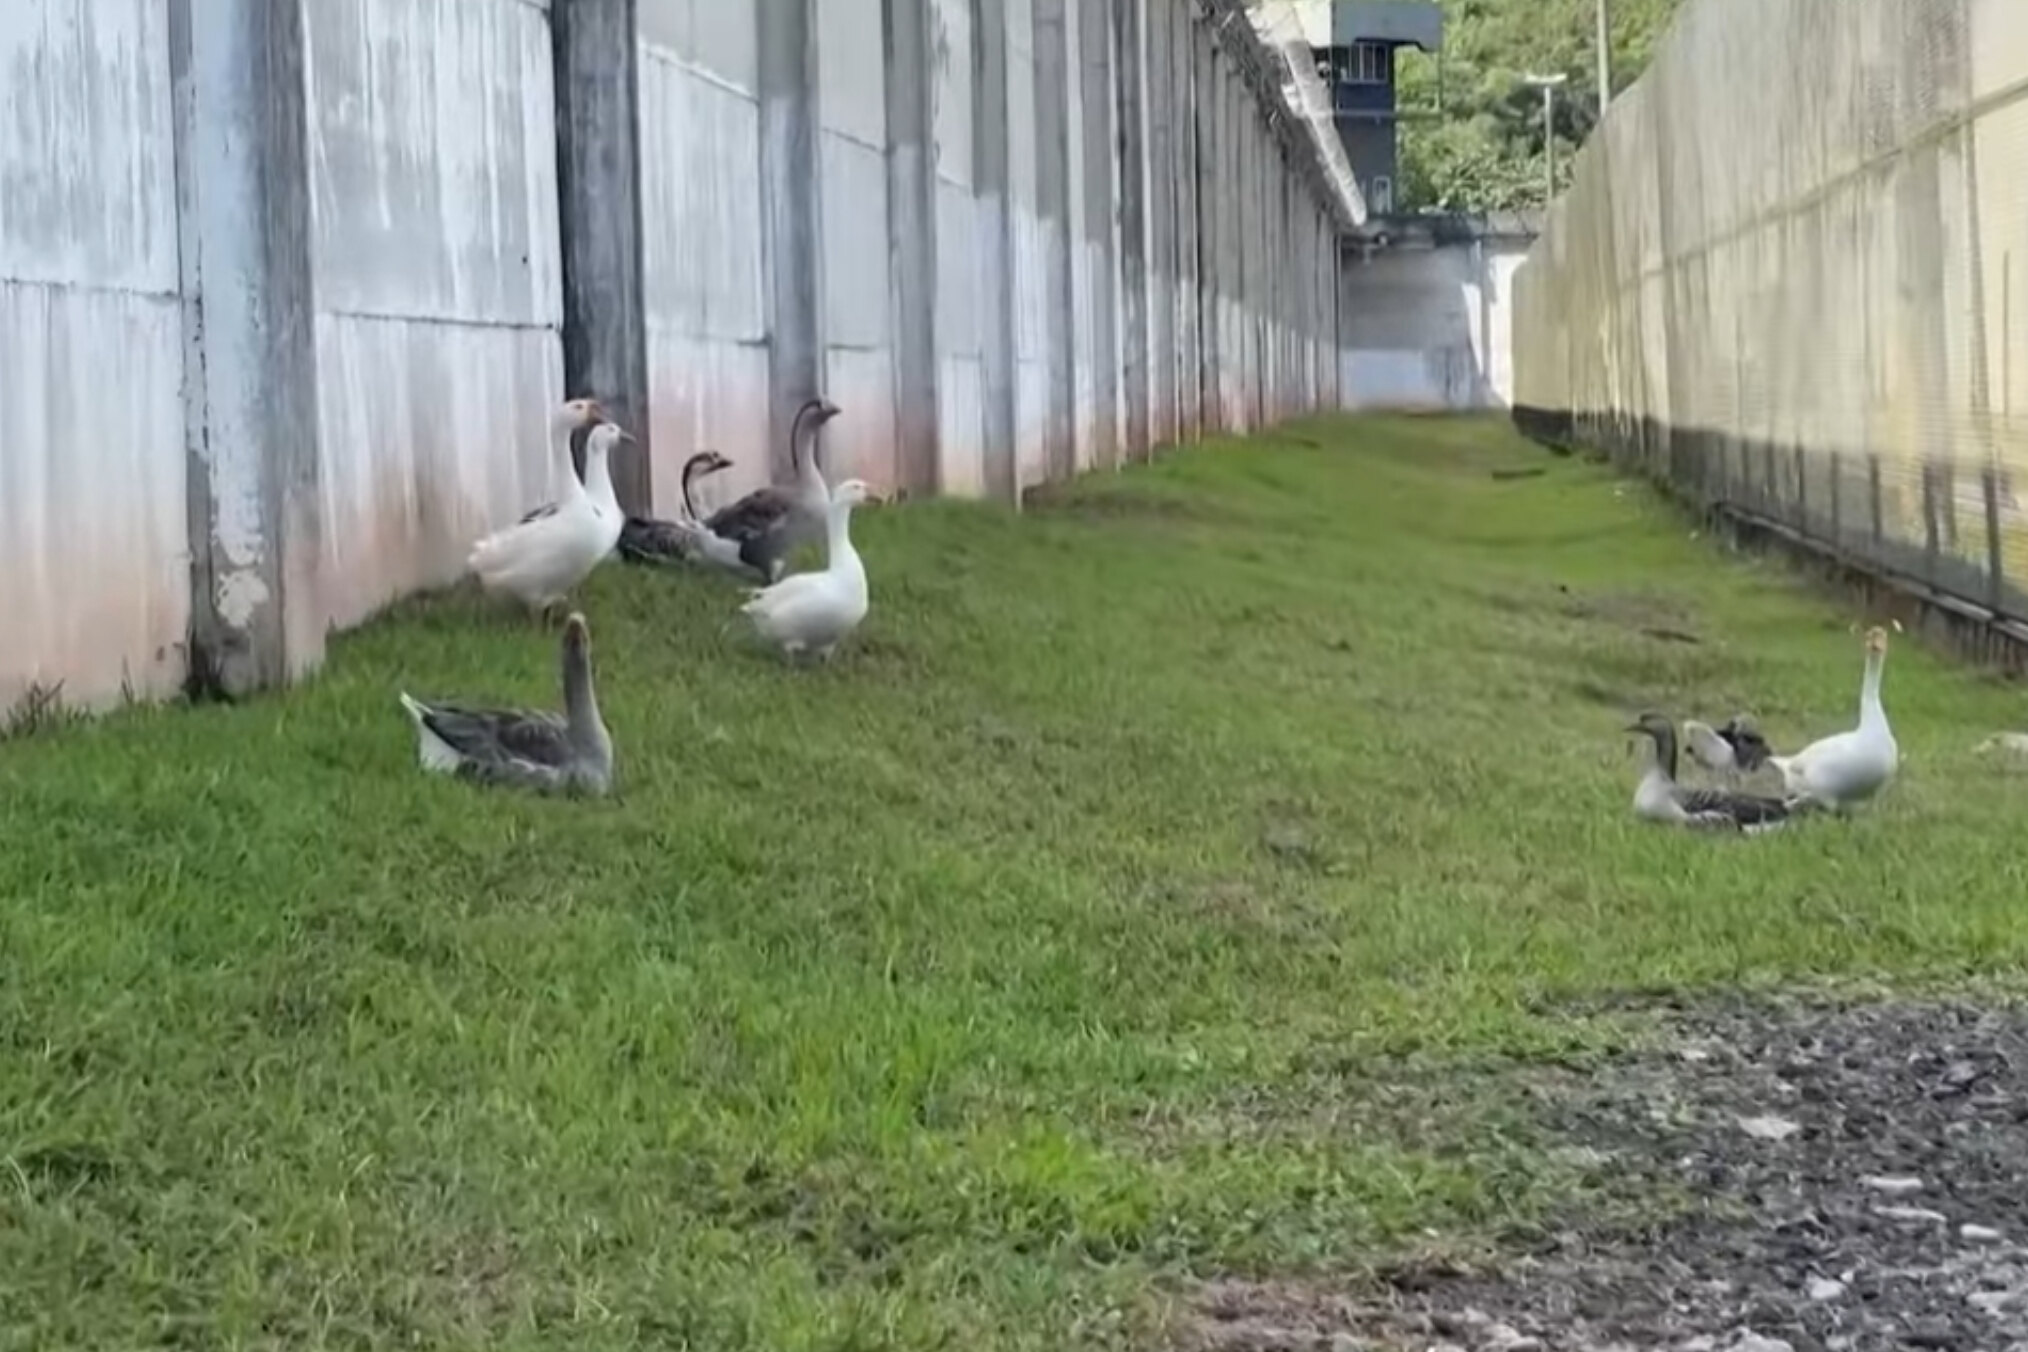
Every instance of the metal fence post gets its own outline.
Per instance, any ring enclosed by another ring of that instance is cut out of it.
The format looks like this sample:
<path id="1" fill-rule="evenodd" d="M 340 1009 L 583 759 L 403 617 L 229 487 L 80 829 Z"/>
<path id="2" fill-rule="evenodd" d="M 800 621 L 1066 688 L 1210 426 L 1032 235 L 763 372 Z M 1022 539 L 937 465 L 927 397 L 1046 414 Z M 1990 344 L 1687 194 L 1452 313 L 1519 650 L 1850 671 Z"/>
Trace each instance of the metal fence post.
<path id="1" fill-rule="evenodd" d="M 2000 520 L 1998 470 L 1990 461 L 1981 472 L 1986 536 L 1988 605 L 1997 612 L 2002 609 L 2004 598 L 2004 554 Z"/>

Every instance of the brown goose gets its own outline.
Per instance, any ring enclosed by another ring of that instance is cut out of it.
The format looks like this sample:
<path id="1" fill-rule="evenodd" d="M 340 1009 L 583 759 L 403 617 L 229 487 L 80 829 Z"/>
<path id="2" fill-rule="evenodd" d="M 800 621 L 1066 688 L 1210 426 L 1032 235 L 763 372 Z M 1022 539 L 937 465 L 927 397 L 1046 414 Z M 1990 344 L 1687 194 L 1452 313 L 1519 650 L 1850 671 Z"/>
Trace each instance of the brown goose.
<path id="1" fill-rule="evenodd" d="M 682 467 L 681 480 L 684 520 L 670 521 L 648 517 L 630 516 L 624 521 L 618 545 L 622 559 L 634 563 L 667 565 L 699 557 L 703 532 L 694 501 L 693 481 L 730 468 L 733 462 L 715 451 L 704 451 L 691 456 Z M 729 548 L 737 567 L 736 546 Z"/>
<path id="2" fill-rule="evenodd" d="M 790 432 L 790 447 L 798 478 L 790 489 L 766 485 L 717 512 L 701 523 L 707 533 L 736 544 L 738 560 L 770 583 L 779 579 L 789 552 L 800 543 L 821 538 L 826 532 L 831 496 L 818 462 L 817 430 L 840 412 L 838 407 L 821 398 L 807 400 L 798 410 Z"/>

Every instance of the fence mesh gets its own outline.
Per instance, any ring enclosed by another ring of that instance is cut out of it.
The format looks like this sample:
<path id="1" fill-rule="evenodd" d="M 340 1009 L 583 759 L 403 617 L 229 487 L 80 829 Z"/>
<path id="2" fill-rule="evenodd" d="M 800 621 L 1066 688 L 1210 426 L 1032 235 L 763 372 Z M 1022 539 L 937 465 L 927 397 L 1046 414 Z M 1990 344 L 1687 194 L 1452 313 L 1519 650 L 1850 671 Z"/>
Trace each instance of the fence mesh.
<path id="1" fill-rule="evenodd" d="M 1876 571 L 1907 576 L 2015 620 L 2028 619 L 2028 524 L 2015 485 L 2028 468 L 2028 258 L 2028 174 L 2028 4 L 2018 0 L 1687 0 L 1652 67 L 1620 98 L 1581 155 L 1514 287 L 1515 416 L 1529 432 L 1596 446 L 1701 502 L 1769 519 Z"/>

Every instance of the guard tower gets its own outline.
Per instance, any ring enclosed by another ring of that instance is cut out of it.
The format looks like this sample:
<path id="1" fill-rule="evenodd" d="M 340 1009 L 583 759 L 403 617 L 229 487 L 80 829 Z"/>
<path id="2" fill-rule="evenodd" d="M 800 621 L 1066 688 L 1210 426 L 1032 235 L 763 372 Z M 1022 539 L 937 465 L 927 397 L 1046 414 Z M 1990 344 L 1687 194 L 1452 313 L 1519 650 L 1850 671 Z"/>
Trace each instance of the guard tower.
<path id="1" fill-rule="evenodd" d="M 1398 117 L 1394 58 L 1399 47 L 1412 46 L 1434 54 L 1442 43 L 1442 11 L 1432 0 L 1333 0 L 1329 47 L 1314 48 L 1320 78 L 1331 92 L 1335 126 L 1371 216 L 1394 214 L 1398 163 Z"/>

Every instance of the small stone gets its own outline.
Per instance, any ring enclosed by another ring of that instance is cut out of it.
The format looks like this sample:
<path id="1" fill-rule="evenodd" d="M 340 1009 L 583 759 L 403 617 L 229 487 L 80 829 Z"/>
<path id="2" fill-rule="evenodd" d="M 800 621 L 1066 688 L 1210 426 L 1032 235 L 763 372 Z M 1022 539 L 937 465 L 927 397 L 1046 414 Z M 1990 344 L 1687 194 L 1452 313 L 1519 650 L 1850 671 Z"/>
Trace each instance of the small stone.
<path id="1" fill-rule="evenodd" d="M 1959 1235 L 1968 1242 L 1979 1243 L 1992 1243 L 2000 1241 L 2003 1237 L 2002 1232 L 1987 1226 L 1971 1223 L 1960 1225 Z"/>
<path id="2" fill-rule="evenodd" d="M 1493 1352 L 1542 1352 L 1543 1345 L 1539 1339 L 1521 1333 L 1511 1326 L 1503 1323 L 1494 1323 L 1484 1331 L 1485 1346 Z"/>
<path id="3" fill-rule="evenodd" d="M 1762 1336 L 1749 1330 L 1738 1330 L 1731 1343 L 1726 1345 L 1726 1352 L 1794 1352 L 1793 1346 L 1789 1341 Z"/>
<path id="4" fill-rule="evenodd" d="M 1737 1119 L 1739 1127 L 1749 1135 L 1761 1140 L 1774 1141 L 1784 1140 L 1800 1131 L 1800 1124 L 1780 1116 L 1766 1115 L 1765 1116 L 1743 1117 Z"/>
<path id="5" fill-rule="evenodd" d="M 1968 1303 L 1989 1317 L 1998 1318 L 2015 1301 L 2016 1293 L 2012 1291 L 1982 1291 L 1973 1293 L 1967 1297 Z"/>
<path id="6" fill-rule="evenodd" d="M 1888 1219 L 1913 1222 L 1948 1224 L 1948 1217 L 1942 1213 L 1924 1208 L 1900 1206 L 1873 1207 L 1874 1214 Z"/>
<path id="7" fill-rule="evenodd" d="M 1920 1178 L 1908 1176 L 1874 1176 L 1865 1176 L 1861 1182 L 1870 1189 L 1891 1195 L 1903 1195 L 1921 1190 L 1923 1183 Z"/>
<path id="8" fill-rule="evenodd" d="M 1807 1293 L 1810 1300 L 1819 1302 L 1839 1299 L 1846 1293 L 1847 1288 L 1844 1282 L 1828 1278 L 1820 1277 L 1814 1279 L 1808 1284 Z"/>

